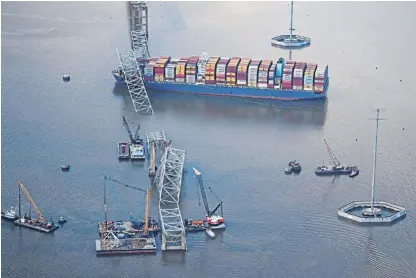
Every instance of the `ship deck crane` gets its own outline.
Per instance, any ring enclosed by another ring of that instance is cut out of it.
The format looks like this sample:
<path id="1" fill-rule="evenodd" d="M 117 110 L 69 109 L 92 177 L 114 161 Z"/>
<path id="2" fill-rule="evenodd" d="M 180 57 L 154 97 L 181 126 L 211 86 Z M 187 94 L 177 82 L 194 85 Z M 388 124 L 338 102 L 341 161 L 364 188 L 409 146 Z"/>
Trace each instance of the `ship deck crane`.
<path id="1" fill-rule="evenodd" d="M 115 179 L 111 178 L 107 176 L 103 176 L 105 180 L 109 180 L 117 184 L 122 185 L 126 187 L 140 191 L 146 193 L 146 200 L 144 225 L 143 234 L 146 235 L 148 234 L 148 220 L 149 216 L 150 196 L 150 188 L 148 188 L 145 190 L 141 188 L 135 187 L 121 182 Z"/>
<path id="2" fill-rule="evenodd" d="M 140 125 L 138 125 L 138 126 L 135 133 L 134 138 L 133 136 L 129 126 L 124 116 L 122 116 L 123 121 L 123 125 L 124 125 L 129 135 L 131 143 L 134 144 L 141 144 L 143 143 L 143 139 L 141 139 L 139 135 Z"/>
<path id="3" fill-rule="evenodd" d="M 42 223 L 47 224 L 47 222 L 44 216 L 41 212 L 32 198 L 30 194 L 21 181 L 19 179 L 18 183 L 19 187 L 19 218 L 21 218 L 21 213 L 20 194 L 20 190 L 22 190 L 29 202 L 31 206 L 33 206 L 34 209 L 38 215 Z"/>
<path id="4" fill-rule="evenodd" d="M 219 200 L 215 193 L 213 191 L 210 186 L 209 188 L 219 202 L 215 208 L 212 211 L 210 210 L 206 194 L 202 178 L 202 174 L 197 169 L 193 168 L 194 172 L 198 179 L 198 185 L 201 192 L 202 198 L 203 200 L 206 213 L 206 216 L 208 224 L 213 224 L 209 222 L 211 222 L 211 218 L 214 216 L 216 211 L 220 208 L 221 208 L 221 216 L 217 218 L 220 223 L 224 222 L 223 221 L 222 206 L 223 202 Z"/>
<path id="5" fill-rule="evenodd" d="M 339 160 L 336 158 L 334 154 L 331 150 L 325 138 L 324 141 L 326 145 L 327 150 L 329 154 L 331 161 L 335 168 L 336 167 L 340 165 L 340 164 Z"/>

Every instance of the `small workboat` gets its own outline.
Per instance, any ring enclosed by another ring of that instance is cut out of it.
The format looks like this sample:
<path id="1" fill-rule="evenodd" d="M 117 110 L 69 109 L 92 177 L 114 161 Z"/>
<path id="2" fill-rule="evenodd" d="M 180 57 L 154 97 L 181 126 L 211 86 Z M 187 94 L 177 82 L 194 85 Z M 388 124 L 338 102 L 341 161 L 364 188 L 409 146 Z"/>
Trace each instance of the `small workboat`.
<path id="1" fill-rule="evenodd" d="M 58 221 L 59 224 L 63 224 L 67 222 L 66 218 L 65 220 L 64 217 L 61 216 Z"/>
<path id="2" fill-rule="evenodd" d="M 288 174 L 292 173 L 292 167 L 290 166 L 286 166 L 284 170 L 285 173 Z"/>
<path id="3" fill-rule="evenodd" d="M 11 206 L 10 209 L 5 212 L 1 212 L 1 217 L 5 219 L 13 221 L 18 219 L 19 218 L 16 211 L 15 211 L 13 206 Z"/>
<path id="4" fill-rule="evenodd" d="M 215 233 L 211 230 L 213 229 L 206 229 L 206 233 L 212 238 L 215 238 Z"/>
<path id="5" fill-rule="evenodd" d="M 351 173 L 350 172 L 349 177 L 352 177 L 350 178 L 357 176 L 359 174 L 359 170 L 357 169 L 353 169 Z"/>
<path id="6" fill-rule="evenodd" d="M 70 165 L 61 165 L 61 169 L 64 171 L 69 171 L 70 167 Z"/>

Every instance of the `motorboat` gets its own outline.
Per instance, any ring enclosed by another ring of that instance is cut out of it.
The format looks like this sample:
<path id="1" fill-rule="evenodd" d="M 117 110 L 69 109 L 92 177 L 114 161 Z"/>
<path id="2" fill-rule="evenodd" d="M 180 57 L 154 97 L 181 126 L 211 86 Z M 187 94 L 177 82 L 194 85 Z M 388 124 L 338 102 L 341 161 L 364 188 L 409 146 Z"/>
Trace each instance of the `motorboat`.
<path id="1" fill-rule="evenodd" d="M 352 177 L 350 178 L 357 176 L 359 174 L 359 170 L 357 169 L 353 170 L 349 175 L 349 177 Z"/>
<path id="2" fill-rule="evenodd" d="M 293 170 L 291 166 L 290 167 L 289 165 L 285 167 L 284 171 L 287 175 L 288 174 L 292 173 L 292 169 Z"/>
<path id="3" fill-rule="evenodd" d="M 61 165 L 62 172 L 63 171 L 69 171 L 70 169 L 70 165 Z"/>
<path id="4" fill-rule="evenodd" d="M 206 233 L 212 238 L 215 238 L 215 233 L 211 230 L 213 229 L 206 229 Z"/>

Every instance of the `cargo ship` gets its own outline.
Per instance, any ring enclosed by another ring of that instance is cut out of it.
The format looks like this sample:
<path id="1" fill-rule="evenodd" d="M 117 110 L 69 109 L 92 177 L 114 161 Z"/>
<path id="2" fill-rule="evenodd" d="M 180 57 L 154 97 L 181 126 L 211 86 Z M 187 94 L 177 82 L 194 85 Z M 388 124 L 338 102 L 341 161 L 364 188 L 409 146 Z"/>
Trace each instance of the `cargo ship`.
<path id="1" fill-rule="evenodd" d="M 200 56 L 174 58 L 164 56 L 147 59 L 144 66 L 143 75 L 143 80 L 146 88 L 159 91 L 233 97 L 264 99 L 293 100 L 309 100 L 326 98 L 329 82 L 328 69 L 327 65 L 293 61 L 280 58 L 277 61 L 235 57 L 209 57 L 205 52 Z M 125 82 L 122 68 L 113 71 L 113 75 L 117 82 Z"/>

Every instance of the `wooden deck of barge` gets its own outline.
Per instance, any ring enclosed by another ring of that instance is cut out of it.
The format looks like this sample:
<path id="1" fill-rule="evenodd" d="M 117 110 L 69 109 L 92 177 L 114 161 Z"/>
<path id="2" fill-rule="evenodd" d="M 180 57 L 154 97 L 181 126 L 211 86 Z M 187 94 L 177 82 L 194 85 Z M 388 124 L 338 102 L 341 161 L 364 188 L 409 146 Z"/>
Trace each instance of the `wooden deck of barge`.
<path id="1" fill-rule="evenodd" d="M 46 233 L 50 233 L 54 231 L 60 227 L 56 225 L 50 228 L 49 229 L 44 227 L 27 223 L 23 223 L 19 220 L 21 219 L 18 219 L 14 221 L 14 224 L 18 226 L 24 227 L 35 230 Z"/>

